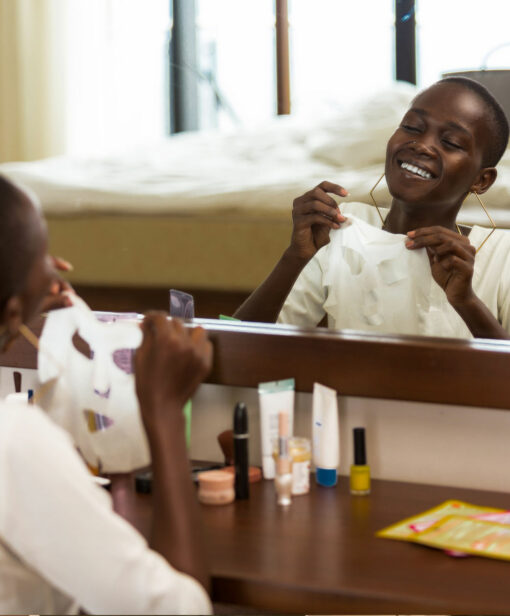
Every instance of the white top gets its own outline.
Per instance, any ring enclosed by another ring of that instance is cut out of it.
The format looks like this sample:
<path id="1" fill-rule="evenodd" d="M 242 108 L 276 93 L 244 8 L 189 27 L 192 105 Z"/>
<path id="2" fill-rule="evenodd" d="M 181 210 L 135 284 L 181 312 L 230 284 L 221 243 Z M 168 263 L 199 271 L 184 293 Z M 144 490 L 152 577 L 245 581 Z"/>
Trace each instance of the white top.
<path id="1" fill-rule="evenodd" d="M 329 244 L 319 250 L 303 270 L 286 300 L 277 322 L 313 328 L 327 315 L 328 326 L 337 329 L 351 329 L 378 333 L 467 337 L 472 336 L 465 324 L 448 302 L 443 291 L 433 279 L 425 250 L 410 251 L 405 246 L 405 236 L 382 231 L 380 218 L 375 207 L 362 203 L 350 203 L 341 205 L 341 210 L 350 220 L 339 229 L 331 231 Z M 473 290 L 508 332 L 510 330 L 510 231 L 496 230 L 476 255 L 473 282 Z M 470 243 L 476 247 L 480 246 L 491 230 L 474 225 L 469 236 Z M 387 210 L 381 210 L 383 217 Z"/>
<path id="2" fill-rule="evenodd" d="M 133 527 L 112 511 L 111 498 L 105 490 L 96 485 L 74 448 L 68 434 L 58 427 L 37 407 L 26 404 L 0 402 L 0 614 L 62 614 L 77 613 L 79 607 L 90 613 L 103 614 L 211 614 L 211 604 L 205 591 L 195 579 L 172 568 L 162 556 L 148 548 L 146 541 Z"/>

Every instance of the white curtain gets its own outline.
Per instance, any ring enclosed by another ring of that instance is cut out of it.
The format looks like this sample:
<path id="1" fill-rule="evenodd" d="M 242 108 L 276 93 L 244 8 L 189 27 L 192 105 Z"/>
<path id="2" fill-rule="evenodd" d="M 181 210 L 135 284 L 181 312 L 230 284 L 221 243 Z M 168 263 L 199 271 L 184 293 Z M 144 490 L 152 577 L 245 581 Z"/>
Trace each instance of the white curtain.
<path id="1" fill-rule="evenodd" d="M 0 0 L 0 161 L 13 160 L 28 160 L 60 153 L 65 147 L 66 122 L 65 117 L 65 90 L 64 51 L 66 11 L 66 0 Z"/>
<path id="2" fill-rule="evenodd" d="M 73 154 L 91 154 L 120 149 L 161 136 L 165 133 L 166 61 L 167 47 L 166 34 L 169 28 L 169 0 L 69 0 L 67 55 L 67 152 Z"/>
<path id="3" fill-rule="evenodd" d="M 165 133 L 166 61 L 166 35 L 169 25 L 168 0 L 0 0 L 0 161 L 29 160 L 60 154 L 97 154 L 114 149 L 120 149 L 161 136 Z"/>

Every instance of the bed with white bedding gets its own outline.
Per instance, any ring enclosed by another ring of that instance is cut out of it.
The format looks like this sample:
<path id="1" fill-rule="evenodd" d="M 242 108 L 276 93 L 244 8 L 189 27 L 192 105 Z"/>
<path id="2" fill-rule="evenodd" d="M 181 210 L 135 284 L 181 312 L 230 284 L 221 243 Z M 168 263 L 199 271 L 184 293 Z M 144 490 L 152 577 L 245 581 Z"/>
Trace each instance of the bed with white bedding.
<path id="1" fill-rule="evenodd" d="M 93 159 L 59 157 L 27 163 L 8 163 L 0 165 L 1 173 L 31 188 L 40 198 L 50 229 L 51 250 L 74 262 L 73 283 L 108 287 L 125 286 L 136 288 L 180 288 L 228 291 L 250 291 L 262 280 L 277 260 L 290 238 L 292 200 L 325 179 L 341 184 L 349 191 L 348 201 L 369 201 L 369 192 L 383 171 L 386 143 L 416 91 L 406 84 L 396 84 L 393 89 L 380 93 L 349 108 L 329 111 L 312 118 L 282 117 L 256 129 L 231 132 L 205 132 L 181 134 L 125 151 Z M 510 150 L 498 166 L 499 178 L 484 198 L 497 226 L 510 228 Z M 464 204 L 460 219 L 467 224 L 488 224 L 487 218 L 474 199 Z M 375 193 L 381 205 L 388 205 L 389 197 L 383 181 Z"/>

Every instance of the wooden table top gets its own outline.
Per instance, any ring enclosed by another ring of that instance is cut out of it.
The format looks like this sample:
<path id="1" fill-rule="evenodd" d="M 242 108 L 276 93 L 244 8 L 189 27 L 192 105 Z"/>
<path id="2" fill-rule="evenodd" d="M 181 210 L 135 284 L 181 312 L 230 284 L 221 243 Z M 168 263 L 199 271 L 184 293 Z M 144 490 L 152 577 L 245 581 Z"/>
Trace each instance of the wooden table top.
<path id="1" fill-rule="evenodd" d="M 290 508 L 277 507 L 272 480 L 251 485 L 250 499 L 223 506 L 202 506 L 203 520 L 213 579 L 213 601 L 251 606 L 265 611 L 300 614 L 510 614 L 510 562 L 476 557 L 452 558 L 441 551 L 405 542 L 376 538 L 373 534 L 382 528 L 453 498 L 480 505 L 510 509 L 510 494 L 384 481 L 373 481 L 371 495 L 354 497 L 349 494 L 347 478 L 341 477 L 336 488 L 319 488 L 312 481 L 311 494 L 295 497 Z M 137 494 L 130 519 L 146 536 L 149 528 L 151 496 Z"/>

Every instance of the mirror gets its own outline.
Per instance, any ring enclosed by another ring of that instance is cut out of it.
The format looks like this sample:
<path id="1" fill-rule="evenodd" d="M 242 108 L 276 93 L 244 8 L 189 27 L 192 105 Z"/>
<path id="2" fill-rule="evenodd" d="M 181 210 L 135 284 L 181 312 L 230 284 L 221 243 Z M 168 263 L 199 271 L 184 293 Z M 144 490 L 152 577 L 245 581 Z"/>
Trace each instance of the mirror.
<path id="1" fill-rule="evenodd" d="M 17 25 L 0 41 L 1 54 L 17 58 L 19 88 L 1 88 L 10 101 L 11 116 L 0 118 L 2 133 L 10 136 L 0 143 L 1 172 L 31 187 L 40 196 L 48 219 L 52 250 L 75 264 L 71 282 L 96 309 L 141 310 L 150 307 L 168 308 L 168 290 L 172 287 L 193 293 L 199 317 L 231 314 L 251 289 L 264 279 L 287 246 L 291 230 L 290 209 L 293 200 L 325 178 L 348 188 L 350 195 L 343 201 L 369 203 L 369 193 L 382 171 L 387 140 L 416 92 L 412 85 L 394 82 L 393 49 L 395 18 L 393 0 L 369 0 L 363 3 L 322 0 L 311 3 L 289 1 L 292 115 L 275 118 L 276 94 L 274 67 L 274 0 L 195 0 L 196 49 L 185 49 L 177 67 L 190 83 L 182 85 L 196 91 L 198 132 L 180 134 L 169 141 L 162 137 L 171 125 L 167 112 L 170 100 L 168 51 L 170 19 L 170 0 L 153 0 L 150 7 L 138 0 L 71 0 L 57 4 L 41 0 L 35 13 L 28 16 L 12 6 L 0 21 Z M 504 14 L 505 0 L 489 0 L 483 15 L 460 0 L 445 2 L 416 3 L 420 52 L 416 78 L 422 87 L 434 82 L 443 72 L 481 66 L 489 51 L 488 68 L 508 67 L 510 48 L 495 49 L 508 37 L 499 14 Z M 504 180 L 510 159 L 506 155 L 500 165 L 502 173 L 485 198 L 488 208 L 498 227 L 509 227 L 510 184 Z M 462 222 L 485 225 L 486 216 L 472 197 L 463 205 Z M 447 39 L 452 22 L 466 34 L 453 50 Z M 379 204 L 388 205 L 388 193 L 383 181 L 375 192 Z M 11 73 L 0 67 L 0 84 L 7 83 Z M 16 46 L 16 32 L 24 32 L 25 47 Z M 401 16 L 407 24 L 415 15 Z M 176 13 L 174 19 L 190 18 Z"/>

